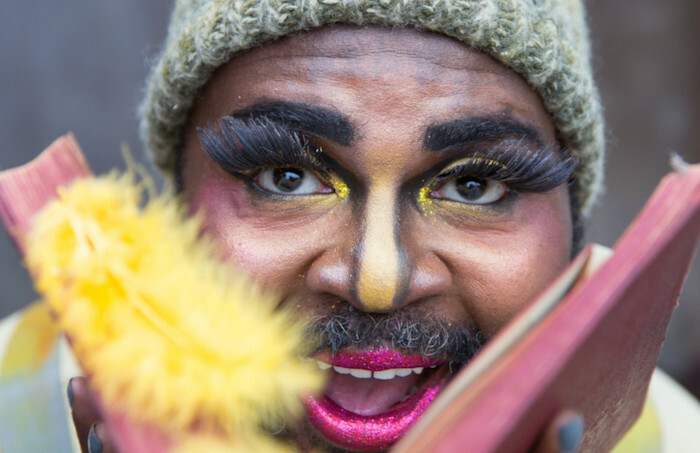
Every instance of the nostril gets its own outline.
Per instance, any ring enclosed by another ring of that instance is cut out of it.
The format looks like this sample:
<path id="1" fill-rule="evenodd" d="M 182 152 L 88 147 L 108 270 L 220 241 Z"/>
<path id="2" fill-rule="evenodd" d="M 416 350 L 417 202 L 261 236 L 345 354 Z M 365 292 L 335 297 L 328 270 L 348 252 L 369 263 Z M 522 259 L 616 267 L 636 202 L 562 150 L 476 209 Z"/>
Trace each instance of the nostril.
<path id="1" fill-rule="evenodd" d="M 394 266 L 391 275 L 386 274 L 378 275 L 361 282 L 361 263 L 369 258 L 359 250 L 341 252 L 342 247 L 328 247 L 312 259 L 304 272 L 299 274 L 307 290 L 315 295 L 316 300 L 323 300 L 323 304 L 334 303 L 348 304 L 361 311 L 376 313 L 383 313 L 395 310 L 417 301 L 448 293 L 452 284 L 452 275 L 447 265 L 440 257 L 433 253 L 416 250 L 412 253 L 403 247 L 397 247 L 391 250 L 399 255 L 399 266 Z M 373 291 L 357 291 L 364 282 L 366 289 L 375 289 L 374 293 L 381 293 L 385 286 L 389 286 L 392 294 L 390 300 L 380 299 L 381 304 L 366 300 L 362 296 Z M 381 267 L 378 262 L 375 267 Z"/>

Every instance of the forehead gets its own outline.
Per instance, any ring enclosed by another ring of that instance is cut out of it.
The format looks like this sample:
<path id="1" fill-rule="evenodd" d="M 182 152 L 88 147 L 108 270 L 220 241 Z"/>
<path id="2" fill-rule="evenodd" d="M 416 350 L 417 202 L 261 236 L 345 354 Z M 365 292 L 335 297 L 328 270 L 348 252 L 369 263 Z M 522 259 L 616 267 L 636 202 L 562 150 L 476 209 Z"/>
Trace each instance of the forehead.
<path id="1" fill-rule="evenodd" d="M 414 29 L 391 29 L 375 27 L 332 26 L 293 36 L 247 51 L 219 69 L 207 84 L 194 109 L 192 120 L 195 126 L 203 125 L 262 99 L 301 102 L 329 107 L 338 110 L 359 126 L 370 130 L 374 124 L 398 126 L 405 134 L 420 133 L 426 126 L 468 116 L 507 116 L 529 123 L 547 142 L 555 139 L 554 127 L 537 94 L 518 74 L 489 57 L 450 37 Z"/>

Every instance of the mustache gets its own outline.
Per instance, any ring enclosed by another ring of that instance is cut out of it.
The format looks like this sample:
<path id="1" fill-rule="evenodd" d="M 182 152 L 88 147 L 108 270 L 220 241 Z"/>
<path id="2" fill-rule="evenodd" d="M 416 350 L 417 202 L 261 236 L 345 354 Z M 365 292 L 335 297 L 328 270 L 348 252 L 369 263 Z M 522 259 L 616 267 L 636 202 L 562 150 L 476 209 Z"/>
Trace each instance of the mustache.
<path id="1" fill-rule="evenodd" d="M 485 343 L 484 337 L 476 326 L 442 320 L 434 316 L 413 310 L 406 309 L 384 314 L 362 312 L 349 305 L 333 309 L 331 313 L 317 317 L 307 322 L 306 330 L 312 353 L 326 352 L 334 354 L 346 348 L 373 349 L 389 346 L 393 349 L 409 355 L 416 355 L 449 362 L 454 365 L 460 366 L 466 364 Z"/>

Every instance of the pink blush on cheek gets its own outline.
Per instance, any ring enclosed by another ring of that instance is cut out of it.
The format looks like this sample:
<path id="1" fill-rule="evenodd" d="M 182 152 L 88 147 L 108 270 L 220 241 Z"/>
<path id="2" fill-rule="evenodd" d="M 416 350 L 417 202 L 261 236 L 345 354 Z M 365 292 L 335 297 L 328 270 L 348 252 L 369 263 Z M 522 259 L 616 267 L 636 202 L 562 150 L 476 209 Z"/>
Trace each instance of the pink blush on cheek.
<path id="1" fill-rule="evenodd" d="M 191 200 L 191 208 L 193 212 L 203 211 L 205 215 L 205 223 L 213 219 L 226 219 L 243 218 L 254 216 L 256 211 L 251 205 L 245 184 L 239 181 L 234 182 L 226 181 L 222 181 L 216 176 L 209 180 L 200 184 L 195 193 Z"/>
<path id="2" fill-rule="evenodd" d="M 290 235 L 290 220 L 282 216 L 279 210 L 274 210 L 267 206 L 257 206 L 255 201 L 251 200 L 250 190 L 245 183 L 232 178 L 213 175 L 199 184 L 190 196 L 192 212 L 198 212 L 203 218 L 203 232 L 220 245 L 218 252 L 222 254 L 223 260 L 242 270 L 263 286 L 277 286 L 281 281 L 286 281 L 302 272 L 298 267 L 299 262 L 299 250 L 312 250 L 314 238 L 301 235 Z"/>
<path id="3" fill-rule="evenodd" d="M 202 232 L 222 246 L 219 250 L 227 260 L 231 258 L 241 267 L 248 267 L 244 264 L 247 260 L 243 257 L 250 253 L 244 252 L 249 249 L 259 249 L 259 247 L 251 247 L 255 244 L 256 228 L 264 218 L 255 207 L 251 205 L 246 187 L 243 183 L 217 182 L 217 177 L 211 180 L 200 184 L 193 194 L 185 194 L 189 202 L 189 210 L 192 215 L 196 214 L 202 216 Z"/>

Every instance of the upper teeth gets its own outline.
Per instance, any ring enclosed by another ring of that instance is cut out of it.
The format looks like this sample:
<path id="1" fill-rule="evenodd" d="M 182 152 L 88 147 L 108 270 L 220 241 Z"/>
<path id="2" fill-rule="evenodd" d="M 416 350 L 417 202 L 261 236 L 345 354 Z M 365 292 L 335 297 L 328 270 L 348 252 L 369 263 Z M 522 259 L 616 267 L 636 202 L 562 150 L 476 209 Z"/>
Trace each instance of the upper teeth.
<path id="1" fill-rule="evenodd" d="M 412 373 L 421 374 L 425 367 L 388 369 L 380 371 L 372 371 L 364 369 L 354 369 L 336 366 L 332 366 L 334 371 L 340 374 L 349 374 L 357 378 L 368 378 L 372 377 L 376 379 L 385 380 L 392 379 L 397 376 L 402 377 L 408 376 Z M 315 360 L 320 369 L 325 370 L 331 368 L 331 365 L 321 361 Z"/>

